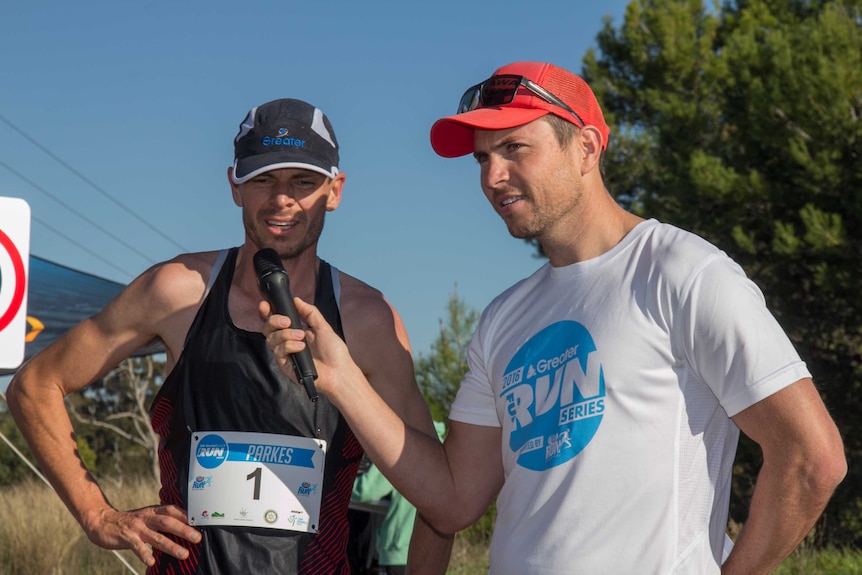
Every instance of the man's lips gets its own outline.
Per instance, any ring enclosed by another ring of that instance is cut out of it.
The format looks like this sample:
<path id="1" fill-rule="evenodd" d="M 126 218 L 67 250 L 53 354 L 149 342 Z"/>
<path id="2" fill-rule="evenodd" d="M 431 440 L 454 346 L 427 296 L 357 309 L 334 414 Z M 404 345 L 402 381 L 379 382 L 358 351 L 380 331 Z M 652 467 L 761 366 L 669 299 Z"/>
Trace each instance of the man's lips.
<path id="1" fill-rule="evenodd" d="M 514 210 L 516 205 L 527 198 L 521 195 L 509 195 L 498 197 L 496 200 L 497 209 L 501 215 L 506 214 Z"/>
<path id="2" fill-rule="evenodd" d="M 299 223 L 294 220 L 289 221 L 281 220 L 266 220 L 267 226 L 271 228 L 280 232 L 284 232 L 288 231 L 294 227 Z"/>

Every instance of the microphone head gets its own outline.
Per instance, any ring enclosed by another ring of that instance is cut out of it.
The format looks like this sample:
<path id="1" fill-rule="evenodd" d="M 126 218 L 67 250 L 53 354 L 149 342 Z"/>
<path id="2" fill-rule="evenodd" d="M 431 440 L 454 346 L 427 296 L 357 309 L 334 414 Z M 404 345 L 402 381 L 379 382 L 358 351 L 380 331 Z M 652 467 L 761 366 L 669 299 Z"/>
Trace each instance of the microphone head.
<path id="1" fill-rule="evenodd" d="M 256 272 L 259 278 L 263 277 L 277 271 L 283 271 L 284 269 L 280 258 L 277 252 L 271 248 L 264 248 L 255 253 L 253 257 L 253 261 Z"/>

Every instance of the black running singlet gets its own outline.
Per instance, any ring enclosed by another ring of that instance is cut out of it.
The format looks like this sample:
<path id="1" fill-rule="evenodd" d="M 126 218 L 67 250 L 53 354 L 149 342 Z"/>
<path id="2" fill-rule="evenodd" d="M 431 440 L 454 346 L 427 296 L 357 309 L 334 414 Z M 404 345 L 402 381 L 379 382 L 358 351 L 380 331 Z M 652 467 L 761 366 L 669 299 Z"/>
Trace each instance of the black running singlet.
<path id="1" fill-rule="evenodd" d="M 258 528 L 224 527 L 202 527 L 203 541 L 196 545 L 172 536 L 173 540 L 189 549 L 190 557 L 183 562 L 161 552 L 155 552 L 156 564 L 147 570 L 148 575 L 232 575 L 239 574 L 322 575 L 350 575 L 346 551 L 348 536 L 348 503 L 363 450 L 337 409 L 323 396 L 311 403 L 303 387 L 292 382 L 280 372 L 262 334 L 236 328 L 228 313 L 228 295 L 234 273 L 237 248 L 232 248 L 190 327 L 181 356 L 152 403 L 151 412 L 153 429 L 160 436 L 159 459 L 161 477 L 160 502 L 187 508 L 189 453 L 192 430 L 259 432 L 321 438 L 327 441 L 319 525 L 317 534 Z M 338 334 L 344 337 L 329 264 L 321 260 L 314 302 Z"/>

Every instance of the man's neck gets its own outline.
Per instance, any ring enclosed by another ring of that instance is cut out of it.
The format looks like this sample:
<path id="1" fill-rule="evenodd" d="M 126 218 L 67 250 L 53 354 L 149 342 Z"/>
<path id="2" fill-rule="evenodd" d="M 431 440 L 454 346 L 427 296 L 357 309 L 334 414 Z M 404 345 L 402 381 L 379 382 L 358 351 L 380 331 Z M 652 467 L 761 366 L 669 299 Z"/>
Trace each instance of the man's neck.
<path id="1" fill-rule="evenodd" d="M 595 258 L 607 252 L 615 246 L 643 219 L 623 209 L 606 191 L 602 196 L 590 198 L 593 203 L 580 212 L 576 222 L 564 225 L 565 229 L 558 228 L 555 235 L 539 239 L 540 243 L 552 266 L 560 267 Z"/>

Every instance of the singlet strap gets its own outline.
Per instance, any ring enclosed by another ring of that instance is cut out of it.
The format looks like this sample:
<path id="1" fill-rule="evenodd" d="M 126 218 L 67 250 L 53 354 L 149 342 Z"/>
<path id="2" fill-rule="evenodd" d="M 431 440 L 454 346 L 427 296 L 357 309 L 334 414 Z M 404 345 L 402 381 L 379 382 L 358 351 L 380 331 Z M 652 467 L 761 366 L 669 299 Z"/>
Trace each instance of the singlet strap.
<path id="1" fill-rule="evenodd" d="M 331 277 L 333 292 L 335 300 L 336 307 L 340 310 L 340 297 L 341 293 L 340 276 L 338 269 L 333 265 L 329 263 L 331 271 Z"/>
<path id="2" fill-rule="evenodd" d="M 335 332 L 344 338 L 343 329 L 340 313 L 340 295 L 341 287 L 338 273 L 336 269 L 324 260 L 320 259 L 319 275 L 316 287 L 314 302 L 324 317 L 330 324 Z"/>
<path id="3" fill-rule="evenodd" d="M 203 295 L 202 300 L 207 297 L 218 276 L 220 270 L 224 263 L 230 249 L 221 249 L 219 252 L 211 270 L 208 280 L 205 292 Z"/>
<path id="4" fill-rule="evenodd" d="M 232 252 L 236 252 L 239 248 L 220 249 L 208 278 L 206 289 L 201 299 L 201 303 L 191 324 L 184 340 L 184 347 L 197 332 L 202 319 L 202 311 L 207 305 L 209 296 L 218 279 L 222 272 L 225 264 Z M 229 260 L 235 263 L 235 256 Z"/>

